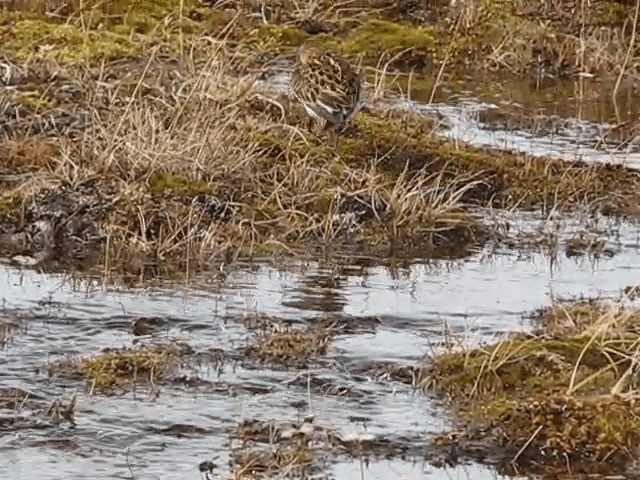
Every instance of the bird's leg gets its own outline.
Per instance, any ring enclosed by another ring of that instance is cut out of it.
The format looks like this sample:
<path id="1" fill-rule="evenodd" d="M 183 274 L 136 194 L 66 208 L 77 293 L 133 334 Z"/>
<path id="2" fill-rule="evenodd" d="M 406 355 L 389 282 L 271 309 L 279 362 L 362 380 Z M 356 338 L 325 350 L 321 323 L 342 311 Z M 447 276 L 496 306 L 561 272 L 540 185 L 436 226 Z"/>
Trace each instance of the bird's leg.
<path id="1" fill-rule="evenodd" d="M 313 117 L 309 116 L 308 118 L 307 127 L 308 131 L 310 132 L 314 132 L 315 122 Z"/>
<path id="2" fill-rule="evenodd" d="M 331 133 L 334 137 L 335 142 L 333 147 L 337 150 L 339 146 L 341 134 L 344 128 L 344 124 L 343 123 L 340 123 L 333 125 L 331 129 Z"/>
<path id="3" fill-rule="evenodd" d="M 318 119 L 317 123 L 316 124 L 316 128 L 315 133 L 318 134 L 324 132 L 327 128 L 328 122 L 324 119 Z"/>

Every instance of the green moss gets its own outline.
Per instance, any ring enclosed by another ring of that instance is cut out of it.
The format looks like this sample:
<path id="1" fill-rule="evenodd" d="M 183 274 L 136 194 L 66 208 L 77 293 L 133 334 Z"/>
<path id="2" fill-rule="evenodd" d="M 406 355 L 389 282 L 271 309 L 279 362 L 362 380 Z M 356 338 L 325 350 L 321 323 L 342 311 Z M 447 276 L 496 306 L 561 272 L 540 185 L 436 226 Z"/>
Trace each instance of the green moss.
<path id="1" fill-rule="evenodd" d="M 161 1 L 111 2 L 77 12 L 66 21 L 27 12 L 11 12 L 0 9 L 0 42 L 5 50 L 19 60 L 26 60 L 34 58 L 45 58 L 68 64 L 75 64 L 126 57 L 141 54 L 160 42 L 178 49 L 179 41 L 184 35 L 212 34 L 211 27 L 220 24 L 214 20 L 222 15 L 212 9 L 198 8 L 195 1 L 185 0 L 182 13 L 180 9 L 180 3 L 175 1 Z"/>
<path id="2" fill-rule="evenodd" d="M 618 2 L 614 1 L 603 1 L 598 4 L 598 8 L 596 8 L 596 15 L 592 22 L 598 25 L 611 25 L 609 26 L 622 25 L 633 13 L 633 9 Z"/>
<path id="3" fill-rule="evenodd" d="M 327 40 L 326 43 L 330 44 L 343 53 L 352 55 L 364 53 L 368 56 L 378 56 L 382 53 L 388 51 L 395 52 L 406 49 L 410 49 L 423 53 L 434 52 L 437 45 L 437 32 L 434 27 L 427 25 L 420 25 L 398 22 L 393 22 L 377 19 L 369 19 L 366 23 L 356 28 L 348 34 L 345 39 L 335 40 Z"/>
<path id="4" fill-rule="evenodd" d="M 465 352 L 459 352 L 442 355 L 436 359 L 433 366 L 435 374 L 433 378 L 437 388 L 453 398 L 473 400 L 479 397 L 484 400 L 478 404 L 485 405 L 494 401 L 500 402 L 505 394 L 528 397 L 537 395 L 549 388 L 568 388 L 575 364 L 579 364 L 577 382 L 608 366 L 611 358 L 602 351 L 598 342 L 591 342 L 588 336 L 580 336 L 558 339 L 552 339 L 523 336 L 519 336 L 498 342 L 486 348 L 480 348 Z"/>
<path id="5" fill-rule="evenodd" d="M 112 0 L 108 4 L 108 10 L 110 14 L 143 14 L 149 17 L 160 19 L 171 13 L 178 13 L 180 8 L 181 2 L 185 13 L 198 6 L 200 2 L 196 0 L 184 0 L 182 1 L 176 0 Z"/>
<path id="6" fill-rule="evenodd" d="M 131 33 L 148 34 L 152 32 L 158 25 L 157 20 L 152 17 L 139 13 L 130 13 L 125 16 L 123 21 L 110 27 L 110 30 L 114 32 L 126 35 Z"/>
<path id="7" fill-rule="evenodd" d="M 34 113 L 41 113 L 45 111 L 50 110 L 58 106 L 58 102 L 54 99 L 47 97 L 43 93 L 36 91 L 20 91 L 16 92 L 15 99 L 16 103 L 23 105 L 30 109 Z"/>
<path id="8" fill-rule="evenodd" d="M 289 26 L 269 24 L 265 25 L 264 24 L 257 27 L 250 32 L 247 39 L 248 44 L 256 47 L 261 50 L 272 52 L 277 52 L 299 46 L 304 43 L 308 36 L 298 28 Z"/>
<path id="9" fill-rule="evenodd" d="M 19 190 L 15 190 L 11 192 L 0 196 L 0 213 L 5 214 L 15 213 L 22 204 L 24 200 L 24 195 Z"/>
<path id="10" fill-rule="evenodd" d="M 260 161 L 264 163 L 263 167 L 270 167 L 275 165 L 284 159 L 288 159 L 305 157 L 310 164 L 314 164 L 326 166 L 334 154 L 334 152 L 326 148 L 322 140 L 306 142 L 291 142 L 290 138 L 286 137 L 268 135 L 261 132 L 253 132 L 250 138 L 252 143 L 262 150 L 265 155 Z M 331 168 L 336 168 L 336 164 L 331 164 Z"/>
<path id="11" fill-rule="evenodd" d="M 147 5 L 155 2 L 143 2 L 125 7 L 130 2 L 125 2 L 123 8 L 116 8 L 123 14 L 117 22 L 110 22 L 114 25 L 110 29 L 114 31 L 147 34 L 157 29 L 165 29 L 169 23 L 175 33 L 180 32 L 184 34 L 197 34 L 206 32 L 206 26 L 211 23 L 211 19 L 216 17 L 215 10 L 196 8 L 189 5 L 195 2 L 186 2 L 181 16 L 178 2 L 161 2 L 157 5 Z"/>
<path id="12" fill-rule="evenodd" d="M 215 189 L 207 183 L 200 181 L 191 180 L 185 176 L 171 173 L 158 173 L 151 176 L 149 183 L 149 188 L 154 195 L 161 196 L 165 194 L 182 194 L 192 196 L 200 194 L 215 194 Z"/>
<path id="13" fill-rule="evenodd" d="M 509 457 L 522 456 L 524 462 L 535 462 L 548 466 L 558 464 L 565 465 L 569 459 L 575 467 L 586 460 L 588 466 L 613 461 L 627 462 L 632 458 L 629 453 L 639 440 L 640 408 L 633 395 L 635 387 L 621 381 L 631 365 L 631 360 L 636 348 L 638 310 L 610 304 L 605 316 L 602 302 L 581 302 L 580 313 L 584 316 L 587 309 L 591 305 L 590 321 L 583 320 L 581 328 L 558 331 L 556 327 L 540 330 L 531 335 L 523 334 L 508 337 L 488 346 L 436 356 L 423 373 L 422 386 L 442 393 L 452 401 L 457 412 L 473 432 L 482 432 L 473 440 L 499 446 Z M 587 333 L 589 325 L 598 333 Z M 496 431 L 501 432 L 498 438 L 493 436 Z"/>
<path id="14" fill-rule="evenodd" d="M 16 59 L 24 61 L 33 58 L 49 59 L 70 64 L 83 63 L 90 60 L 103 59 L 111 59 L 129 55 L 141 49 L 143 42 L 135 42 L 128 37 L 104 30 L 97 31 L 89 30 L 83 30 L 81 26 L 77 26 L 69 23 L 61 23 L 26 15 L 18 15 L 10 24 L 2 23 L 0 27 L 0 41 L 5 49 L 13 54 Z"/>
<path id="15" fill-rule="evenodd" d="M 112 393 L 117 389 L 131 386 L 137 383 L 148 383 L 153 385 L 165 375 L 179 367 L 181 352 L 174 346 L 170 344 L 147 347 L 124 348 L 101 352 L 93 356 L 79 359 L 63 360 L 50 365 L 48 369 L 51 374 L 66 376 L 75 376 L 79 375 L 85 378 L 91 391 L 97 390 L 103 393 Z"/>
<path id="16" fill-rule="evenodd" d="M 314 199 L 313 204 L 315 211 L 324 214 L 328 214 L 334 206 L 334 195 L 330 192 L 325 192 L 320 194 Z"/>

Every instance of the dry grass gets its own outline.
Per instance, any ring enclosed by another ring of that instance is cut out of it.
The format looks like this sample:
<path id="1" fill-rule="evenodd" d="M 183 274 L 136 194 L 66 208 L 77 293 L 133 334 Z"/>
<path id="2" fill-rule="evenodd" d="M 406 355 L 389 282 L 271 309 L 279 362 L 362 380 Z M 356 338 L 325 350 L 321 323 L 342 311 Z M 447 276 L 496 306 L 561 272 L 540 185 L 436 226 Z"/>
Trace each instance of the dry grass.
<path id="1" fill-rule="evenodd" d="M 254 421 L 244 421 L 239 424 L 233 435 L 239 444 L 232 449 L 232 467 L 235 478 L 270 478 L 274 475 L 286 476 L 291 475 L 300 475 L 304 476 L 322 471 L 324 462 L 331 452 L 334 441 L 334 432 L 313 425 L 313 417 L 309 417 L 302 422 L 288 425 L 274 422 Z"/>
<path id="2" fill-rule="evenodd" d="M 637 443 L 638 413 L 637 399 L 640 391 L 635 380 L 639 348 L 640 311 L 634 307 L 602 300 L 592 300 L 575 303 L 559 302 L 537 314 L 541 328 L 532 334 L 511 335 L 488 346 L 439 355 L 422 371 L 420 383 L 424 389 L 438 391 L 450 398 L 463 417 L 477 424 L 489 426 L 479 437 L 490 444 L 498 441 L 516 461 L 524 463 L 542 461 L 547 465 L 556 463 L 563 466 L 569 461 L 575 469 L 590 463 L 626 462 L 633 458 Z"/>
<path id="3" fill-rule="evenodd" d="M 0 389 L 0 411 L 2 411 L 2 427 L 4 432 L 19 433 L 19 432 L 55 430 L 65 423 L 75 427 L 76 399 L 75 395 L 65 402 L 63 398 L 56 398 L 51 401 L 30 391 L 9 387 Z M 51 436 L 46 435 L 47 440 L 43 440 L 43 444 L 50 442 L 55 445 L 55 439 L 51 440 Z"/>
<path id="4" fill-rule="evenodd" d="M 132 4 L 116 0 L 85 2 L 74 0 L 14 0 L 6 5 L 10 11 L 34 12 L 88 29 L 99 25 L 111 34 L 179 34 L 180 50 L 185 36 L 195 32 L 224 35 L 228 39 L 246 39 L 255 51 L 270 53 L 290 50 L 312 35 L 354 57 L 364 57 L 376 63 L 380 54 L 388 54 L 391 65 L 431 71 L 437 70 L 444 60 L 447 65 L 446 70 L 460 66 L 505 70 L 511 72 L 537 71 L 544 74 L 563 75 L 573 72 L 589 72 L 603 75 L 625 73 L 635 75 L 640 57 L 631 39 L 636 5 L 609 0 L 591 1 L 551 0 L 547 2 L 462 0 L 457 2 L 400 2 L 389 0 L 370 2 L 332 1 L 326 0 L 310 2 L 299 0 L 272 3 L 223 1 L 210 8 L 196 0 L 139 1 Z M 168 14 L 172 28 L 158 27 Z M 146 38 L 139 37 L 126 46 L 133 48 Z M 120 44 L 127 39 L 114 37 L 112 43 Z"/>
<path id="5" fill-rule="evenodd" d="M 85 379 L 91 393 L 95 392 L 111 394 L 138 384 L 148 385 L 151 393 L 155 392 L 157 382 L 170 372 L 176 370 L 180 365 L 181 352 L 179 348 L 171 344 L 148 347 L 142 347 L 106 350 L 95 355 L 84 358 L 59 360 L 49 365 L 47 369 L 50 375 L 75 378 L 79 376 Z"/>
<path id="6" fill-rule="evenodd" d="M 233 473 L 236 478 L 262 478 L 277 475 L 284 477 L 289 475 L 316 476 L 325 474 L 337 460 L 353 461 L 355 459 L 359 460 L 363 469 L 371 462 L 394 459 L 418 458 L 426 453 L 423 440 L 420 436 L 410 437 L 404 435 L 364 433 L 360 435 L 343 434 L 331 427 L 325 427 L 314 424 L 314 415 L 307 415 L 303 421 L 290 424 L 275 421 L 245 420 L 240 423 L 233 435 L 232 449 Z"/>
<path id="7" fill-rule="evenodd" d="M 459 67 L 506 71 L 512 73 L 536 72 L 541 75 L 564 76 L 580 72 L 606 76 L 622 74 L 635 75 L 640 61 L 631 33 L 634 20 L 634 6 L 608 0 L 594 1 L 555 0 L 544 2 L 462 0 L 458 2 L 441 2 L 425 4 L 420 2 L 395 2 L 390 0 L 378 2 L 361 2 L 356 5 L 351 2 L 290 2 L 295 8 L 273 8 L 270 15 L 263 16 L 263 23 L 255 34 L 256 44 L 265 51 L 283 50 L 296 45 L 308 35 L 317 35 L 322 41 L 348 55 L 359 56 L 376 63 L 380 54 L 386 54 L 391 66 L 433 73 L 446 62 L 445 77 L 451 77 Z M 260 9 L 244 4 L 244 12 L 257 13 Z"/>
<path id="8" fill-rule="evenodd" d="M 270 364 L 277 364 L 292 367 L 302 368 L 306 366 L 316 357 L 325 355 L 329 349 L 331 337 L 333 332 L 329 329 L 318 328 L 303 330 L 277 325 L 271 325 L 269 329 L 257 334 L 255 342 L 246 348 L 246 358 Z"/>
<path id="9" fill-rule="evenodd" d="M 4 321 L 0 321 L 0 348 L 6 348 L 10 343 L 19 327 L 13 323 Z"/>
<path id="10" fill-rule="evenodd" d="M 13 153 L 3 158 L 6 173 L 0 203 L 7 216 L 21 223 L 38 219 L 40 213 L 24 213 L 32 204 L 70 204 L 63 216 L 92 215 L 91 222 L 100 224 L 106 271 L 126 265 L 135 275 L 170 260 L 179 270 L 215 259 L 231 260 L 239 255 L 279 251 L 289 252 L 322 245 L 368 246 L 370 251 L 390 248 L 394 244 L 420 245 L 423 252 L 451 242 L 472 245 L 482 225 L 461 207 L 460 197 L 468 187 L 463 181 L 442 183 L 438 171 L 408 176 L 379 172 L 376 156 L 367 158 L 371 165 L 349 164 L 351 158 L 333 154 L 331 148 L 284 122 L 277 95 L 256 86 L 252 75 L 235 75 L 257 61 L 202 38 L 191 44 L 192 56 L 163 58 L 151 51 L 146 58 L 97 70 L 42 62 L 37 67 L 66 78 L 64 85 L 74 85 L 74 98 L 63 106 L 47 112 L 48 124 L 38 124 L 42 115 L 25 112 L 6 128 L 9 138 L 3 147 Z M 72 110 L 72 122 L 59 122 L 59 112 Z M 41 85 L 44 95 L 63 95 L 63 91 Z M 63 202 L 51 197 L 68 195 Z"/>
<path id="11" fill-rule="evenodd" d="M 18 388 L 10 387 L 2 387 L 0 390 L 0 409 L 9 410 L 19 410 L 25 408 L 33 409 L 35 407 L 41 405 L 45 402 L 44 398 L 29 391 Z"/>
<path id="12" fill-rule="evenodd" d="M 271 478 L 275 475 L 280 474 L 296 474 L 303 475 L 314 467 L 317 461 L 312 451 L 301 445 L 294 446 L 275 446 L 271 451 L 246 450 L 234 452 L 233 457 L 233 466 L 236 473 L 236 478 L 245 478 L 245 476 L 250 476 L 250 478 Z"/>

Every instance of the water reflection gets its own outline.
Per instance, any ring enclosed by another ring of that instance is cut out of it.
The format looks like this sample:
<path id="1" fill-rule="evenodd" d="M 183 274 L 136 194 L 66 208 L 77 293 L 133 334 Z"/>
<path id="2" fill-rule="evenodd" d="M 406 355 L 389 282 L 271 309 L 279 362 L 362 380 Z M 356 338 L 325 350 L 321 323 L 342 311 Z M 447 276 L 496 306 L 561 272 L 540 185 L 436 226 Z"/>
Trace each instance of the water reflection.
<path id="1" fill-rule="evenodd" d="M 597 141 L 603 130 L 602 126 L 575 120 L 575 129 L 565 129 L 563 133 L 537 134 L 515 130 L 485 129 L 478 121 L 478 112 L 495 106 L 473 100 L 466 100 L 453 104 L 439 104 L 425 105 L 414 102 L 397 103 L 398 108 L 409 108 L 427 115 L 438 114 L 445 118 L 448 126 L 440 132 L 444 137 L 463 142 L 474 146 L 516 151 L 534 156 L 541 156 L 572 161 L 579 160 L 584 162 L 623 164 L 633 168 L 640 168 L 640 153 L 630 153 L 623 151 L 601 151 L 591 146 Z"/>
<path id="2" fill-rule="evenodd" d="M 319 269 L 306 275 L 297 281 L 295 291 L 282 301 L 282 306 L 289 308 L 295 308 L 306 311 L 331 312 L 342 312 L 348 301 L 345 295 L 344 288 L 348 280 L 346 276 L 339 273 L 336 269 L 330 268 L 325 269 Z"/>
<path id="3" fill-rule="evenodd" d="M 488 77 L 471 74 L 442 85 L 436 92 L 434 102 L 447 103 L 461 99 L 474 98 L 481 103 L 485 102 L 503 106 L 514 106 L 533 115 L 556 116 L 603 124 L 614 123 L 637 119 L 640 115 L 640 99 L 635 93 L 632 85 L 621 85 L 616 97 L 612 96 L 616 81 L 604 82 L 600 79 L 583 77 L 559 79 L 546 77 L 538 78 L 531 76 L 518 77 L 495 74 Z M 421 103 L 428 103 L 433 85 L 430 78 L 423 84 L 414 82 L 411 89 L 411 99 Z M 399 83 L 403 91 L 407 91 L 406 83 L 400 79 Z"/>

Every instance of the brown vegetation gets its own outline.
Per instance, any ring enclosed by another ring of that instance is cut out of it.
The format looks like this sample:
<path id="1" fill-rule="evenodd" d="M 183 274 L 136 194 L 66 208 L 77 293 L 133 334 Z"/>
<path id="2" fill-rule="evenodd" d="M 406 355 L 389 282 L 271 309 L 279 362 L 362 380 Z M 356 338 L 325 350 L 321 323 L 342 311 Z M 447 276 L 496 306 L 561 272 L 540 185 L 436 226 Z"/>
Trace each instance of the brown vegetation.
<path id="1" fill-rule="evenodd" d="M 57 398 L 50 402 L 35 393 L 18 388 L 4 387 L 0 390 L 0 411 L 8 412 L 8 415 L 3 415 L 0 419 L 0 427 L 4 433 L 32 429 L 44 430 L 49 429 L 53 430 L 62 424 L 75 424 L 76 396 L 65 402 L 61 398 Z"/>
<path id="2" fill-rule="evenodd" d="M 134 348 L 108 349 L 96 355 L 85 358 L 71 359 L 64 359 L 51 364 L 47 368 L 49 375 L 74 378 L 78 377 L 86 379 L 90 392 L 114 393 L 122 389 L 140 384 L 148 386 L 151 395 L 155 393 L 156 383 L 170 372 L 179 368 L 182 352 L 179 347 L 172 344 L 161 344 L 148 347 L 142 346 Z"/>
<path id="3" fill-rule="evenodd" d="M 247 358 L 271 364 L 278 364 L 300 368 L 307 366 L 314 356 L 324 355 L 327 353 L 332 332 L 328 329 L 313 329 L 303 330 L 280 326 L 275 324 L 257 336 L 255 343 L 248 346 L 246 350 Z"/>
<path id="4" fill-rule="evenodd" d="M 403 10 L 381 1 L 375 10 L 356 10 L 321 4 L 316 11 L 270 9 L 267 23 L 254 22 L 250 2 L 238 9 L 226 4 L 214 9 L 192 2 L 140 2 L 128 7 L 113 1 L 92 5 L 60 2 L 43 7 L 52 15 L 44 18 L 35 1 L 0 13 L 0 34 L 5 44 L 3 113 L 0 119 L 4 140 L 0 141 L 0 213 L 9 229 L 0 236 L 5 250 L 36 258 L 24 263 L 60 262 L 100 268 L 105 272 L 145 278 L 148 274 L 189 275 L 192 270 L 235 260 L 238 256 L 328 249 L 359 250 L 376 255 L 463 257 L 483 243 L 488 233 L 477 207 L 573 209 L 586 207 L 635 217 L 640 179 L 624 167 L 592 166 L 465 147 L 435 138 L 436 121 L 381 111 L 373 104 L 356 117 L 335 151 L 331 142 L 300 131 L 301 118 L 277 90 L 258 81 L 273 72 L 265 60 L 294 49 L 310 35 L 320 35 L 328 44 L 348 31 L 347 37 L 334 45 L 355 56 L 374 39 L 410 39 L 412 62 L 422 55 L 440 55 L 442 36 L 431 15 L 439 11 L 422 12 L 418 7 Z M 470 38 L 482 31 L 483 7 L 465 35 Z M 381 45 L 381 49 L 365 51 L 373 62 L 394 45 Z"/>

